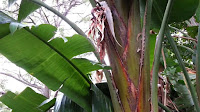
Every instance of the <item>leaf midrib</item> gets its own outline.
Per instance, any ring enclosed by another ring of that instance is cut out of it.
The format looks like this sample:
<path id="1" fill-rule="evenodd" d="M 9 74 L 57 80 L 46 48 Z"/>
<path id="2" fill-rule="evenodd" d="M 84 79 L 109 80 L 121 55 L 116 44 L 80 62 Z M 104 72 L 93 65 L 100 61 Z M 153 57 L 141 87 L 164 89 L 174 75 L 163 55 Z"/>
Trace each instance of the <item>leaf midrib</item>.
<path id="1" fill-rule="evenodd" d="M 36 37 L 38 38 L 36 39 L 38 39 L 43 42 L 43 43 L 49 47 L 53 50 L 64 59 L 71 65 L 72 65 L 72 67 L 76 69 L 81 75 L 88 83 L 89 84 L 91 84 L 91 82 L 84 74 L 78 67 L 75 66 L 77 65 L 75 65 L 70 61 L 71 60 L 64 56 L 64 55 L 51 45 L 49 44 L 47 44 L 49 43 L 41 39 L 36 35 L 32 32 L 31 33 L 31 28 L 30 30 L 26 28 L 24 28 L 24 29 Z M 64 83 L 65 82 L 61 83 L 64 84 Z"/>

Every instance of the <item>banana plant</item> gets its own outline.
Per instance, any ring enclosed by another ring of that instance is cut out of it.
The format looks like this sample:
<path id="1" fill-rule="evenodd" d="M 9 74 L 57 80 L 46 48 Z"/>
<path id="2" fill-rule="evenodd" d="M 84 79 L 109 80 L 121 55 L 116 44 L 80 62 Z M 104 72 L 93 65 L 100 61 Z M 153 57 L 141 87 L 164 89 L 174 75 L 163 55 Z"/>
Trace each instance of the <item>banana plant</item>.
<path id="1" fill-rule="evenodd" d="M 198 98 L 199 94 L 199 71 L 197 74 L 197 93 L 191 83 L 191 82 L 182 59 L 173 39 L 172 40 L 168 25 L 171 23 L 184 21 L 190 19 L 195 13 L 199 4 L 199 0 L 162 0 L 164 1 L 156 0 L 101 0 L 98 2 L 94 0 L 89 0 L 93 7 L 92 14 L 92 24 L 89 33 L 95 40 L 94 46 L 89 39 L 89 42 L 85 33 L 75 24 L 65 17 L 60 13 L 40 0 L 22 0 L 19 11 L 18 20 L 8 19 L 2 15 L 0 19 L 1 24 L 0 31 L 0 52 L 13 62 L 26 70 L 41 81 L 47 86 L 54 91 L 59 89 L 67 96 L 64 96 L 56 103 L 55 110 L 60 111 L 65 111 L 72 108 L 80 109 L 79 111 L 95 111 L 100 112 L 104 111 L 108 112 L 112 111 L 112 105 L 115 112 L 148 112 L 152 111 L 159 112 L 158 105 L 166 111 L 170 110 L 158 101 L 158 73 L 160 62 L 160 55 L 164 36 L 166 36 L 175 54 L 186 79 L 186 83 L 196 110 L 199 112 L 200 110 Z M 68 23 L 79 35 L 75 35 L 71 38 L 64 38 L 69 41 L 65 42 L 60 38 L 54 39 L 48 42 L 53 36 L 56 28 L 50 25 L 42 25 L 30 28 L 25 27 L 23 28 L 18 24 L 7 24 L 11 22 L 21 22 L 32 12 L 41 7 L 45 7 Z M 110 95 L 110 97 L 106 96 L 104 92 L 100 90 L 91 82 L 87 74 L 91 71 L 100 69 L 103 69 L 106 76 Z M 104 60 L 105 53 L 107 53 L 110 61 L 111 71 L 107 71 L 108 67 L 101 64 L 97 64 L 85 59 L 78 59 L 73 57 L 86 52 L 94 52 L 100 63 L 105 63 Z M 159 33 L 152 36 L 149 31 L 153 29 L 157 29 Z M 101 102 L 102 104 L 99 109 L 96 102 Z M 149 106 L 152 102 L 152 108 Z M 11 5 L 15 0 L 10 2 Z M 199 59 L 198 54 L 196 59 Z"/>
<path id="2" fill-rule="evenodd" d="M 5 56 L 11 61 L 17 65 L 23 68 L 32 75 L 38 79 L 42 82 L 52 90 L 56 91 L 58 89 L 83 108 L 88 111 L 91 111 L 91 94 L 90 89 L 93 85 L 91 81 L 88 73 L 95 70 L 104 69 L 110 69 L 110 67 L 100 64 L 100 63 L 81 58 L 75 58 L 75 56 L 85 53 L 94 51 L 94 49 L 87 39 L 80 35 L 75 35 L 71 37 L 65 37 L 66 43 L 62 38 L 58 38 L 53 40 L 49 42 L 48 41 L 54 36 L 56 29 L 55 27 L 47 24 L 37 26 L 33 26 L 30 30 L 28 27 L 20 28 L 13 33 L 11 33 L 10 27 L 16 27 L 12 24 L 6 23 L 0 25 L 1 27 L 1 53 Z M 13 56 L 14 53 L 17 56 Z M 4 41 L 9 41 L 8 43 Z M 8 45 L 4 45 L 7 43 Z"/>

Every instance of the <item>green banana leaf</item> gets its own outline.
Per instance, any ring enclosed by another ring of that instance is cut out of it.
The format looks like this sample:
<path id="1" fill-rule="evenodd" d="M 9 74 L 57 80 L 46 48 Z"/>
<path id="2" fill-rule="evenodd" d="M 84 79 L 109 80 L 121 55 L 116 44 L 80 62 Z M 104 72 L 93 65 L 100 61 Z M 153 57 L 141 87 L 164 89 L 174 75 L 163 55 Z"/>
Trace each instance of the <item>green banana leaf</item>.
<path id="1" fill-rule="evenodd" d="M 56 102 L 54 108 L 54 112 L 85 112 L 87 111 L 83 111 L 85 110 L 71 100 L 66 96 L 64 95 L 59 96 L 56 100 Z"/>
<path id="2" fill-rule="evenodd" d="M 20 5 L 18 17 L 18 21 L 20 22 L 26 18 L 26 17 L 37 9 L 41 7 L 40 6 L 34 3 L 29 0 L 22 0 Z"/>
<path id="3" fill-rule="evenodd" d="M 198 7 L 200 2 L 198 1 L 200 0 L 174 0 L 172 10 L 169 16 L 169 23 L 177 22 L 181 22 L 189 19 L 194 15 L 195 15 L 196 10 L 198 12 L 200 11 Z M 162 17 L 158 16 L 160 15 L 164 15 L 165 10 L 168 0 L 154 0 L 153 4 L 151 20 L 151 28 L 155 28 L 160 29 Z M 141 3 L 141 7 L 140 11 L 142 18 L 144 15 L 146 0 L 141 0 L 140 3 Z M 199 19 L 199 13 L 196 13 L 197 19 Z"/>
<path id="4" fill-rule="evenodd" d="M 69 98 L 76 103 L 89 112 L 91 111 L 91 91 L 90 93 L 91 82 L 89 78 L 88 73 L 94 70 L 103 69 L 111 69 L 98 63 L 92 62 L 86 59 L 78 59 L 72 57 L 85 53 L 94 51 L 94 49 L 91 45 L 86 38 L 79 35 L 75 35 L 71 37 L 65 37 L 68 41 L 64 43 L 63 39 L 59 38 L 54 39 L 49 42 L 48 41 L 54 36 L 56 29 L 54 26 L 43 24 L 45 25 L 40 25 L 36 27 L 32 27 L 31 29 L 27 28 L 22 28 L 16 31 L 12 35 L 9 31 L 9 24 L 0 24 L 0 53 L 6 57 L 18 66 L 23 68 L 32 75 L 38 79 L 46 85 L 50 89 L 55 91 L 61 88 L 60 91 L 62 92 Z"/>
<path id="5" fill-rule="evenodd" d="M 92 101 L 92 112 L 114 112 L 113 109 L 113 107 L 110 99 L 110 95 L 107 83 L 97 83 L 96 86 L 94 85 L 91 86 L 92 98 L 91 97 Z M 54 111 L 57 112 L 86 112 L 86 111 L 74 102 L 70 100 L 67 96 L 63 95 L 59 96 L 56 100 L 56 102 L 54 107 Z"/>
<path id="6" fill-rule="evenodd" d="M 35 91 L 28 87 L 29 88 L 27 88 L 22 92 L 18 95 L 15 95 L 17 94 L 10 92 L 12 91 L 9 91 L 1 97 L 0 96 L 0 101 L 7 105 L 8 107 L 12 109 L 12 112 L 45 112 L 51 108 L 51 107 L 55 105 L 54 104 L 56 100 L 56 99 L 51 100 L 50 102 L 44 103 L 45 106 L 40 106 L 42 102 L 43 103 L 43 102 L 48 99 L 44 96 L 35 92 Z"/>
<path id="7" fill-rule="evenodd" d="M 97 85 L 93 85 L 91 86 L 92 94 L 92 112 L 114 112 L 111 100 L 101 91 L 102 89 L 100 91 L 100 89 L 95 86 Z"/>

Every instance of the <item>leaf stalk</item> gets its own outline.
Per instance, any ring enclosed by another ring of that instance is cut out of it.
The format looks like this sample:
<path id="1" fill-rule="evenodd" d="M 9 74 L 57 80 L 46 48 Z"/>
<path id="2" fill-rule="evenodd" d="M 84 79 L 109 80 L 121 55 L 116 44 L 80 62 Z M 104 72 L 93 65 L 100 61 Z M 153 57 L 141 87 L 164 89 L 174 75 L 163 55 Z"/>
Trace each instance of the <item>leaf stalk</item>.
<path id="1" fill-rule="evenodd" d="M 160 31 L 158 35 L 158 39 L 156 44 L 155 55 L 154 65 L 153 70 L 152 85 L 152 92 L 151 90 L 152 96 L 151 96 L 152 98 L 152 102 L 153 110 L 154 112 L 158 112 L 158 86 L 157 88 L 158 80 L 158 73 L 159 69 L 160 57 L 162 45 L 162 41 L 164 36 L 166 26 L 168 22 L 169 15 L 172 5 L 173 0 L 169 0 L 167 4 L 167 5 L 164 15 L 163 20 L 162 22 Z"/>
<path id="2" fill-rule="evenodd" d="M 198 30 L 198 35 L 197 40 L 198 38 L 197 45 L 197 49 L 196 62 L 197 60 L 196 69 L 197 70 L 196 77 L 196 85 L 197 89 L 196 87 L 198 98 L 199 103 L 200 101 L 200 24 Z"/>

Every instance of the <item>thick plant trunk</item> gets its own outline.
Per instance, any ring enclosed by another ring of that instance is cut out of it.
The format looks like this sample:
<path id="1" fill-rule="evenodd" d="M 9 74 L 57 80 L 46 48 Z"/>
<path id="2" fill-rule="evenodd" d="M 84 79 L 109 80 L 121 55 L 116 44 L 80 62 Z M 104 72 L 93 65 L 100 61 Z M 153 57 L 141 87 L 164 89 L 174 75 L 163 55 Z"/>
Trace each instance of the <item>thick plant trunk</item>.
<path id="1" fill-rule="evenodd" d="M 141 20 L 140 13 L 139 0 L 107 0 L 108 5 L 111 9 L 114 22 L 115 34 L 118 41 L 122 46 L 121 48 L 115 40 L 109 28 L 108 24 L 105 25 L 106 29 L 105 31 L 106 47 L 109 58 L 111 64 L 112 70 L 113 83 L 115 84 L 117 89 L 115 94 L 119 95 L 119 101 L 118 101 L 121 106 L 121 111 L 130 112 L 150 112 L 150 73 L 149 60 L 147 56 L 144 60 L 144 64 L 142 70 L 140 74 L 140 62 L 141 62 L 140 58 L 141 56 L 139 51 L 138 53 L 138 49 L 141 48 L 141 37 L 138 37 L 141 32 L 142 32 L 141 27 Z M 114 111 L 119 112 L 120 110 L 116 110 Z"/>

